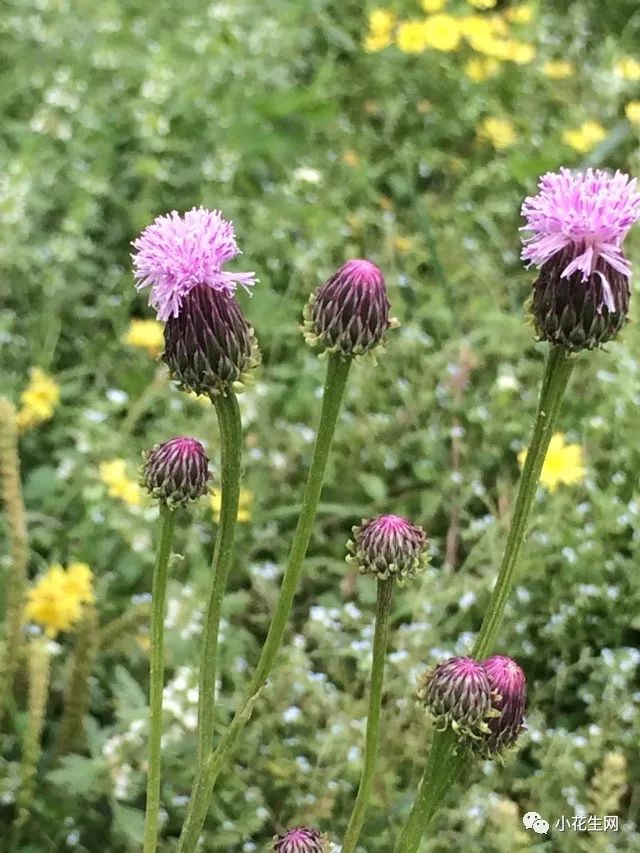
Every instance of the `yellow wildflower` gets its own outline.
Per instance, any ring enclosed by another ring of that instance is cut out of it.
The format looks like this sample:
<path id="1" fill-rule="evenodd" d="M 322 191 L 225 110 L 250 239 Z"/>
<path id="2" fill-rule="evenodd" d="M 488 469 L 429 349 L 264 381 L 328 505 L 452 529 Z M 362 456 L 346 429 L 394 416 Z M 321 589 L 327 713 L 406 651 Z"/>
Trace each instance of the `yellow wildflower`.
<path id="1" fill-rule="evenodd" d="M 241 488 L 239 496 L 239 504 L 237 520 L 241 523 L 250 521 L 251 517 L 251 513 L 250 509 L 253 501 L 253 493 L 249 490 Z M 218 523 L 220 520 L 221 504 L 221 496 L 220 492 L 216 491 L 211 495 L 210 504 L 215 522 Z"/>
<path id="2" fill-rule="evenodd" d="M 606 138 L 607 134 L 606 130 L 599 122 L 590 120 L 585 122 L 578 128 L 565 130 L 562 135 L 563 141 L 575 150 L 581 153 L 585 153 L 590 151 Z"/>
<path id="3" fill-rule="evenodd" d="M 127 476 L 126 463 L 124 459 L 117 458 L 110 460 L 101 462 L 99 468 L 99 473 L 102 480 L 108 487 L 108 492 L 111 497 L 119 499 L 131 506 L 139 506 L 142 501 L 142 492 L 138 483 Z"/>
<path id="4" fill-rule="evenodd" d="M 540 477 L 541 484 L 551 491 L 555 491 L 560 484 L 571 485 L 584 481 L 586 473 L 582 447 L 577 444 L 566 444 L 564 434 L 555 432 L 551 439 Z M 518 460 L 522 468 L 528 451 L 522 450 L 518 455 Z"/>
<path id="5" fill-rule="evenodd" d="M 474 57 L 467 62 L 464 68 L 464 72 L 472 81 L 477 83 L 482 82 L 495 74 L 499 67 L 498 62 L 494 59 L 490 58 Z"/>
<path id="6" fill-rule="evenodd" d="M 640 62 L 632 57 L 624 57 L 619 60 L 614 69 L 616 74 L 623 79 L 627 81 L 636 82 L 640 80 Z"/>
<path id="7" fill-rule="evenodd" d="M 192 391 L 191 392 L 187 392 L 187 396 L 197 402 L 201 405 L 205 407 L 212 405 L 211 398 L 204 394 L 198 394 Z"/>
<path id="8" fill-rule="evenodd" d="M 640 125 L 640 100 L 635 100 L 627 103 L 625 107 L 625 114 L 629 122 L 635 125 Z"/>
<path id="9" fill-rule="evenodd" d="M 391 45 L 392 41 L 391 33 L 382 32 L 384 33 L 371 33 L 366 36 L 363 42 L 363 47 L 366 52 L 371 53 L 380 51 Z"/>
<path id="10" fill-rule="evenodd" d="M 438 12 L 443 9 L 446 4 L 447 0 L 421 0 L 421 5 L 424 11 L 428 13 Z"/>
<path id="11" fill-rule="evenodd" d="M 351 167 L 356 167 L 359 163 L 359 157 L 357 153 L 351 150 L 347 150 L 342 156 L 342 159 L 345 164 Z"/>
<path id="12" fill-rule="evenodd" d="M 461 32 L 475 51 L 503 60 L 504 44 L 502 39 L 498 38 L 495 29 L 495 25 L 487 16 L 473 15 L 458 18 L 458 23 Z"/>
<path id="13" fill-rule="evenodd" d="M 505 12 L 505 16 L 509 22 L 517 24 L 525 24 L 529 23 L 533 20 L 534 14 L 532 7 L 528 4 L 521 5 L 508 8 Z"/>
<path id="14" fill-rule="evenodd" d="M 396 235 L 393 240 L 393 247 L 397 252 L 402 253 L 409 251 L 411 247 L 413 242 L 412 238 L 406 236 L 400 235 Z"/>
<path id="15" fill-rule="evenodd" d="M 455 17 L 445 14 L 434 14 L 426 18 L 424 22 L 424 29 L 426 45 L 441 51 L 455 51 L 458 47 L 461 36 L 461 30 L 458 21 Z"/>
<path id="16" fill-rule="evenodd" d="M 505 40 L 503 43 L 504 57 L 502 58 L 512 61 L 517 64 L 522 65 L 530 63 L 534 58 L 536 54 L 536 48 L 530 43 L 513 40 Z"/>
<path id="17" fill-rule="evenodd" d="M 158 356 L 162 350 L 164 341 L 163 326 L 160 322 L 150 319 L 132 319 L 128 329 L 123 338 L 124 342 L 130 346 L 146 350 L 150 356 L 154 358 Z"/>
<path id="18" fill-rule="evenodd" d="M 376 34 L 389 33 L 396 23 L 396 15 L 392 10 L 381 8 L 376 8 L 370 12 L 368 20 L 370 34 Z"/>
<path id="19" fill-rule="evenodd" d="M 59 631 L 68 631 L 82 615 L 82 604 L 93 601 L 92 576 L 89 568 L 86 564 L 76 563 L 70 565 L 66 572 L 60 564 L 53 564 L 48 570 L 27 593 L 27 601 L 25 609 L 26 618 L 40 625 L 49 637 L 55 637 Z"/>
<path id="20" fill-rule="evenodd" d="M 500 150 L 504 149 L 512 145 L 516 141 L 517 135 L 514 126 L 509 120 L 488 116 L 482 120 L 477 129 L 478 137 L 491 143 L 495 149 Z"/>
<path id="21" fill-rule="evenodd" d="M 401 22 L 398 27 L 396 35 L 396 43 L 398 48 L 403 52 L 409 54 L 416 54 L 424 51 L 427 45 L 425 26 L 424 21 L 412 20 Z"/>
<path id="22" fill-rule="evenodd" d="M 17 414 L 17 427 L 22 430 L 28 429 L 52 418 L 60 397 L 60 388 L 56 381 L 39 368 L 32 368 L 29 384 L 20 396 L 21 407 Z"/>
<path id="23" fill-rule="evenodd" d="M 563 60 L 551 60 L 544 63 L 542 67 L 543 74 L 551 79 L 565 79 L 573 76 L 575 69 L 574 65 L 571 62 Z"/>
<path id="24" fill-rule="evenodd" d="M 493 8 L 496 4 L 498 0 L 467 0 L 472 7 L 482 10 Z"/>

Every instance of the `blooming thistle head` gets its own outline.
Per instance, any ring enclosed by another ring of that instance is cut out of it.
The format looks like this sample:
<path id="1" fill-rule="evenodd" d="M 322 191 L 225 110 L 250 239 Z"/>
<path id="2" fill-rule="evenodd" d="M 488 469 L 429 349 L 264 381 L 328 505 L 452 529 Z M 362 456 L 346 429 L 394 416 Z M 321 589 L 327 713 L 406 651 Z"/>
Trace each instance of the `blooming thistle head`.
<path id="1" fill-rule="evenodd" d="M 431 714 L 437 728 L 444 729 L 450 726 L 457 734 L 476 740 L 490 734 L 487 719 L 498 715 L 493 706 L 493 689 L 486 671 L 480 663 L 469 657 L 453 657 L 441 663 L 423 676 L 418 692 L 418 698 Z"/>
<path id="2" fill-rule="evenodd" d="M 588 169 L 584 172 L 573 172 L 563 167 L 559 173 L 549 173 L 540 178 L 538 195 L 525 198 L 521 212 L 525 220 L 522 258 L 541 269 L 533 287 L 532 310 L 539 338 L 575 351 L 597 347 L 613 338 L 624 325 L 629 308 L 631 267 L 622 250 L 623 240 L 631 227 L 640 217 L 640 194 L 636 189 L 636 180 L 618 171 L 613 176 L 602 170 Z"/>
<path id="3" fill-rule="evenodd" d="M 295 827 L 274 839 L 273 853 L 325 853 L 328 849 L 326 836 L 312 828 L 304 827 Z"/>
<path id="4" fill-rule="evenodd" d="M 499 714 L 488 719 L 489 732 L 482 738 L 474 742 L 473 747 L 485 757 L 493 757 L 514 744 L 518 736 L 524 729 L 523 723 L 526 700 L 526 679 L 523 671 L 517 663 L 509 657 L 501 655 L 494 655 L 481 663 L 493 690 L 493 707 Z"/>
<path id="5" fill-rule="evenodd" d="M 144 454 L 142 474 L 143 484 L 152 496 L 172 506 L 183 505 L 208 493 L 209 476 L 207 455 L 201 443 L 193 438 L 177 437 L 166 442 L 156 445 Z"/>
<path id="6" fill-rule="evenodd" d="M 346 358 L 366 354 L 382 343 L 387 330 L 398 322 L 389 317 L 389 306 L 384 279 L 380 270 L 368 260 L 359 259 L 348 261 L 312 294 L 305 308 L 303 329 L 307 342 L 313 346 L 320 345 L 324 352 L 336 352 Z"/>
<path id="7" fill-rule="evenodd" d="M 347 543 L 348 552 L 347 561 L 356 565 L 362 573 L 371 574 L 382 580 L 389 578 L 396 578 L 400 584 L 426 566 L 428 559 L 426 550 L 427 538 L 423 529 L 402 517 L 394 515 L 386 515 L 364 520 L 360 526 L 353 527 L 354 538 Z"/>
<path id="8" fill-rule="evenodd" d="M 132 243 L 136 251 L 132 256 L 138 289 L 151 287 L 150 304 L 156 309 L 158 319 L 166 321 L 164 333 L 165 348 L 163 356 L 173 375 L 185 390 L 213 396 L 245 381 L 249 371 L 259 363 L 259 354 L 253 332 L 234 297 L 237 284 L 247 288 L 255 283 L 254 273 L 242 273 L 223 270 L 223 265 L 239 254 L 232 223 L 224 219 L 219 211 L 194 208 L 181 216 L 176 211 L 158 218 Z"/>

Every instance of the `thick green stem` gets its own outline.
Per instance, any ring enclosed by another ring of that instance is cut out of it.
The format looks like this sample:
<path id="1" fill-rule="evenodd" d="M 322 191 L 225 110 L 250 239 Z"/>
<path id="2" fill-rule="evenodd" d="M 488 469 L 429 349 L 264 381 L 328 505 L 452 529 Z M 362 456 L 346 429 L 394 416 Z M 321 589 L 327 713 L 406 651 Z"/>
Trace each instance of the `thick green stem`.
<path id="1" fill-rule="evenodd" d="M 337 354 L 329 357 L 320 421 L 311 464 L 303 497 L 301 510 L 275 610 L 264 646 L 244 699 L 216 749 L 208 758 L 197 774 L 186 819 L 179 842 L 179 853 L 193 853 L 201 833 L 212 792 L 217 778 L 250 718 L 256 701 L 270 673 L 284 634 L 311 534 L 332 441 L 350 366 L 350 360 L 342 360 Z"/>
<path id="2" fill-rule="evenodd" d="M 160 801 L 161 761 L 162 711 L 164 668 L 164 621 L 165 617 L 167 577 L 175 524 L 175 511 L 166 504 L 160 503 L 160 537 L 154 570 L 152 592 L 151 632 L 150 703 L 147 793 L 144 833 L 144 853 L 155 853 L 157 842 L 158 820 Z"/>
<path id="3" fill-rule="evenodd" d="M 242 460 L 242 427 L 237 399 L 233 391 L 229 390 L 227 396 L 218 396 L 214 398 L 220 428 L 221 446 L 221 506 L 219 527 L 213 556 L 211 584 L 204 628 L 200 668 L 198 720 L 198 769 L 211 753 L 214 716 L 217 655 L 222 604 L 231 563 L 238 509 Z"/>
<path id="4" fill-rule="evenodd" d="M 376 618 L 372 660 L 370 693 L 365 742 L 365 751 L 363 767 L 356 799 L 347 828 L 342 848 L 343 853 L 354 853 L 364 820 L 373 782 L 378 751 L 379 729 L 383 684 L 389 628 L 389 615 L 394 583 L 394 578 L 378 581 Z"/>
<path id="5" fill-rule="evenodd" d="M 491 651 L 501 625 L 506 604 L 513 585 L 519 556 L 526 532 L 528 519 L 550 440 L 556 425 L 563 397 L 573 369 L 574 361 L 562 347 L 553 347 L 548 355 L 532 437 L 525 460 L 503 558 L 497 580 L 479 633 L 472 652 L 473 658 L 482 659 Z M 426 828 L 449 788 L 460 771 L 464 762 L 464 753 L 460 747 L 454 755 L 455 741 L 449 731 L 436 733 L 417 799 L 399 842 L 396 853 L 415 853 Z"/>

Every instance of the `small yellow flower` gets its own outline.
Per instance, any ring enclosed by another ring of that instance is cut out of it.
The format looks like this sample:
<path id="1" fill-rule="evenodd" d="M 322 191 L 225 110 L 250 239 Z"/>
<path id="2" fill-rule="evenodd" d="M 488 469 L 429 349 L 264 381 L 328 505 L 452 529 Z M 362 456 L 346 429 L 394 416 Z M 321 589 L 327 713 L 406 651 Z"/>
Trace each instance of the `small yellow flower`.
<path id="1" fill-rule="evenodd" d="M 28 429 L 52 418 L 60 397 L 60 388 L 56 381 L 38 367 L 31 369 L 30 383 L 20 396 L 21 407 L 17 414 L 17 425 L 20 430 Z"/>
<path id="2" fill-rule="evenodd" d="M 396 22 L 396 14 L 391 10 L 380 8 L 376 8 L 370 12 L 368 21 L 370 33 L 379 35 L 383 33 L 388 34 L 394 26 Z"/>
<path id="3" fill-rule="evenodd" d="M 163 326 L 160 322 L 150 319 L 133 319 L 130 323 L 129 327 L 122 340 L 130 346 L 146 350 L 150 356 L 154 358 L 158 356 L 163 349 L 164 335 Z"/>
<path id="4" fill-rule="evenodd" d="M 489 141 L 495 149 L 502 150 L 510 146 L 515 143 L 517 136 L 514 126 L 509 120 L 488 116 L 482 120 L 477 129 L 478 137 L 483 140 Z"/>
<path id="5" fill-rule="evenodd" d="M 398 48 L 403 52 L 409 54 L 415 54 L 423 52 L 427 45 L 425 27 L 424 21 L 412 20 L 401 22 L 398 27 L 396 35 L 396 43 Z"/>
<path id="6" fill-rule="evenodd" d="M 528 64 L 535 58 L 536 50 L 534 46 L 526 42 L 506 39 L 503 43 L 502 48 L 504 56 L 500 57 L 520 65 Z"/>
<path id="7" fill-rule="evenodd" d="M 404 253 L 410 250 L 412 246 L 413 242 L 412 238 L 406 236 L 400 235 L 396 235 L 393 240 L 393 249 L 399 253 Z"/>
<path id="8" fill-rule="evenodd" d="M 466 0 L 470 5 L 477 9 L 484 10 L 489 9 L 495 7 L 497 0 Z"/>
<path id="9" fill-rule="evenodd" d="M 551 79 L 566 79 L 572 76 L 575 72 L 575 68 L 572 62 L 562 60 L 551 60 L 544 63 L 542 67 L 543 74 Z"/>
<path id="10" fill-rule="evenodd" d="M 458 48 L 461 36 L 461 30 L 457 18 L 447 14 L 434 14 L 426 18 L 424 22 L 424 34 L 426 45 L 445 52 L 450 51 L 454 51 Z"/>
<path id="11" fill-rule="evenodd" d="M 66 571 L 65 587 L 68 595 L 76 598 L 82 603 L 92 603 L 95 599 L 93 588 L 93 576 L 90 567 L 85 563 L 78 562 L 69 564 Z"/>
<path id="12" fill-rule="evenodd" d="M 387 33 L 371 33 L 366 36 L 363 42 L 363 47 L 366 52 L 371 53 L 380 51 L 391 45 L 392 41 L 391 32 Z"/>
<path id="13" fill-rule="evenodd" d="M 555 433 L 551 439 L 540 477 L 540 483 L 552 492 L 561 484 L 566 485 L 573 485 L 584 481 L 586 472 L 582 447 L 577 444 L 566 444 L 563 433 Z M 523 450 L 517 455 L 521 467 L 523 466 L 527 455 L 527 450 Z"/>
<path id="14" fill-rule="evenodd" d="M 109 495 L 114 498 L 119 499 L 131 506 L 139 506 L 142 502 L 142 491 L 138 483 L 127 476 L 127 466 L 124 459 L 118 458 L 101 462 L 99 468 L 100 479 L 107 485 Z"/>
<path id="15" fill-rule="evenodd" d="M 510 23 L 521 24 L 525 24 L 529 23 L 533 20 L 534 14 L 532 7 L 528 4 L 521 5 L 508 8 L 505 12 L 505 16 Z"/>
<path id="16" fill-rule="evenodd" d="M 573 129 L 568 129 L 563 132 L 562 137 L 564 142 L 578 152 L 585 153 L 590 151 L 606 138 L 607 132 L 605 128 L 597 121 L 585 121 L 579 128 Z"/>
<path id="17" fill-rule="evenodd" d="M 82 563 L 73 563 L 66 572 L 60 564 L 53 564 L 27 592 L 27 602 L 25 608 L 25 615 L 27 619 L 40 625 L 49 637 L 55 637 L 59 631 L 68 631 L 82 615 L 82 605 L 94 600 L 91 571 L 87 565 Z"/>
<path id="18" fill-rule="evenodd" d="M 493 58 L 473 57 L 467 62 L 464 68 L 465 73 L 472 81 L 477 83 L 482 82 L 495 75 L 499 67 L 499 63 Z"/>
<path id="19" fill-rule="evenodd" d="M 351 150 L 347 150 L 342 156 L 342 159 L 345 164 L 351 167 L 356 167 L 359 163 L 359 157 L 357 153 Z"/>
<path id="20" fill-rule="evenodd" d="M 616 74 L 623 79 L 627 81 L 636 82 L 640 80 L 640 62 L 632 57 L 624 57 L 619 60 L 614 69 Z"/>
<path id="21" fill-rule="evenodd" d="M 251 513 L 250 509 L 253 501 L 253 493 L 249 490 L 241 488 L 239 496 L 239 503 L 237 519 L 239 523 L 249 522 L 251 518 Z M 218 523 L 220 520 L 221 504 L 221 495 L 217 490 L 211 495 L 210 504 L 215 522 Z"/>
<path id="22" fill-rule="evenodd" d="M 629 122 L 635 125 L 640 126 L 640 100 L 634 100 L 627 103 L 625 107 L 625 114 Z"/>
<path id="23" fill-rule="evenodd" d="M 421 0 L 421 5 L 424 11 L 428 13 L 438 12 L 443 9 L 447 2 L 447 0 Z"/>

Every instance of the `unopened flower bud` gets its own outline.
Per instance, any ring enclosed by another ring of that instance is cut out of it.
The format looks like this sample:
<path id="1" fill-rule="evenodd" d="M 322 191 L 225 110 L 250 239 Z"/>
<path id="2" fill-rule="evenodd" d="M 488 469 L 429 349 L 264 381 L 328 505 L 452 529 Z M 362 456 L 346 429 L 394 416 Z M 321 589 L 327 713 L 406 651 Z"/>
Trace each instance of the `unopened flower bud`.
<path id="1" fill-rule="evenodd" d="M 474 742 L 474 748 L 487 757 L 491 757 L 512 746 L 523 729 L 524 713 L 526 701 L 526 680 L 523 670 L 515 661 L 506 656 L 495 655 L 482 662 L 482 666 L 487 675 L 493 691 L 493 708 L 499 713 L 487 720 L 489 731 L 484 737 Z"/>
<path id="2" fill-rule="evenodd" d="M 207 455 L 201 443 L 193 438 L 177 437 L 166 442 L 156 445 L 144 454 L 143 471 L 143 484 L 152 496 L 172 506 L 185 504 L 207 494 L 209 476 Z"/>
<path id="3" fill-rule="evenodd" d="M 427 564 L 427 538 L 423 529 L 402 517 L 394 515 L 384 515 L 372 519 L 364 520 L 360 526 L 353 527 L 354 538 L 347 543 L 349 553 L 347 561 L 357 566 L 362 573 L 371 574 L 380 579 L 394 578 L 401 582 L 413 576 Z"/>
<path id="4" fill-rule="evenodd" d="M 305 339 L 313 346 L 319 345 L 327 352 L 335 352 L 347 357 L 362 355 L 372 350 L 382 343 L 387 330 L 398 322 L 389 317 L 389 306 L 383 274 L 371 261 L 360 259 L 348 261 L 311 296 L 305 308 L 304 317 Z"/>
<path id="5" fill-rule="evenodd" d="M 327 853 L 328 849 L 326 836 L 312 828 L 304 827 L 297 827 L 289 830 L 284 834 L 278 837 L 274 840 L 273 853 Z"/>

